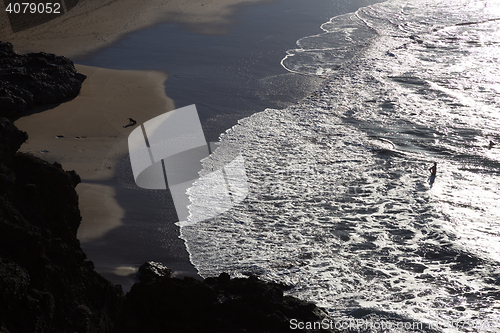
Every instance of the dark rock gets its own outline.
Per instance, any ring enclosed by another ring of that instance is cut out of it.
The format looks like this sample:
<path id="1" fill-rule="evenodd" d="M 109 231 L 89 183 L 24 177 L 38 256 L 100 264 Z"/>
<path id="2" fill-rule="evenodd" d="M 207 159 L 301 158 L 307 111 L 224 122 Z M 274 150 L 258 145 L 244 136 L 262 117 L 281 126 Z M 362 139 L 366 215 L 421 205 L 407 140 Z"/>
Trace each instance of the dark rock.
<path id="1" fill-rule="evenodd" d="M 126 297 L 124 308 L 117 326 L 119 332 L 212 332 L 289 332 L 292 318 L 302 322 L 320 322 L 325 319 L 330 320 L 324 311 L 313 304 L 291 297 L 282 295 L 285 287 L 277 284 L 264 282 L 255 277 L 231 279 L 226 272 L 217 277 L 208 278 L 202 281 L 191 278 L 179 279 L 170 277 L 170 274 L 149 274 L 147 279 L 143 279 L 134 285 Z M 161 264 L 149 262 L 146 267 L 165 267 Z M 335 332 L 332 330 L 309 330 L 309 332 Z"/>
<path id="2" fill-rule="evenodd" d="M 80 91 L 82 82 L 85 80 L 86 76 L 77 72 L 72 61 L 64 57 L 45 53 L 32 53 L 20 55 L 14 52 L 12 44 L 8 43 L 0 42 L 0 117 L 10 117 L 17 116 L 23 111 L 32 106 L 37 105 L 61 102 L 66 99 L 77 96 Z"/>
<path id="3" fill-rule="evenodd" d="M 69 175 L 72 182 L 75 187 L 80 183 L 81 183 L 81 177 L 73 170 L 69 171 L 67 171 L 68 175 Z"/>
<path id="4" fill-rule="evenodd" d="M 0 118 L 0 241 L 0 332 L 112 332 L 123 296 L 120 288 L 114 286 L 95 272 L 92 265 L 85 261 L 86 257 L 75 235 L 80 223 L 80 215 L 78 207 L 78 197 L 75 190 L 75 173 L 67 173 L 61 168 L 29 155 L 15 152 L 27 137 L 5 118 Z"/>
<path id="5" fill-rule="evenodd" d="M 155 279 L 165 277 L 170 277 L 172 272 L 169 268 L 160 263 L 151 261 L 145 263 L 139 268 L 137 276 L 139 281 L 144 282 L 148 282 Z"/>

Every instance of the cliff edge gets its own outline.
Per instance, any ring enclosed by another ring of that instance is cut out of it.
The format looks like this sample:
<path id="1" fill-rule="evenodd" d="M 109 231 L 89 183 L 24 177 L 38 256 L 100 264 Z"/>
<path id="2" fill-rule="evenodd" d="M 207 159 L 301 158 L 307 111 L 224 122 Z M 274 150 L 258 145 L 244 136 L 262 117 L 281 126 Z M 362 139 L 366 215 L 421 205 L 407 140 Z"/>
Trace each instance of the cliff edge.
<path id="1" fill-rule="evenodd" d="M 13 117 L 17 116 L 31 106 L 60 102 L 68 98 L 75 97 L 80 93 L 82 82 L 85 80 L 86 76 L 77 72 L 72 61 L 68 58 L 42 52 L 38 53 L 18 54 L 13 51 L 13 44 L 0 41 L 0 117 Z"/>

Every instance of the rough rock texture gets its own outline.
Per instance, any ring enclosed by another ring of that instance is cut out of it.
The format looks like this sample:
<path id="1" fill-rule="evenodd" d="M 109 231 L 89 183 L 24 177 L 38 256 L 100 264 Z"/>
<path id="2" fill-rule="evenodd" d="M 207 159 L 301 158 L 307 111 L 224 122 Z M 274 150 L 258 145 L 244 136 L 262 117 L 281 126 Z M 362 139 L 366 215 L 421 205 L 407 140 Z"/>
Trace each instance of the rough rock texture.
<path id="1" fill-rule="evenodd" d="M 80 91 L 82 83 L 87 76 L 77 73 L 72 61 L 64 57 L 45 53 L 31 53 L 22 55 L 14 53 L 12 44 L 8 43 L 0 42 L 0 117 L 10 117 L 15 116 L 30 106 L 44 104 L 61 102 L 65 99 L 77 96 Z"/>
<path id="2" fill-rule="evenodd" d="M 80 178 L 73 172 L 65 172 L 58 163 L 51 164 L 29 155 L 15 152 L 27 138 L 26 133 L 20 131 L 5 118 L 0 118 L 0 332 L 111 332 L 123 299 L 121 288 L 116 287 L 95 272 L 91 262 L 85 261 L 86 257 L 76 237 L 81 218 L 78 207 L 78 197 L 74 189 Z"/>
<path id="3" fill-rule="evenodd" d="M 170 271 L 163 265 L 149 261 L 141 267 L 138 275 L 140 282 L 135 284 L 127 295 L 123 311 L 117 327 L 118 332 L 146 332 L 150 333 L 163 332 L 217 332 L 221 333 L 252 332 L 290 332 L 290 319 L 296 319 L 303 322 L 320 322 L 324 319 L 328 319 L 325 312 L 313 304 L 291 297 L 283 295 L 284 286 L 260 281 L 256 277 L 231 279 L 225 272 L 216 278 L 208 278 L 202 281 L 191 278 L 178 279 L 170 277 Z M 301 330 L 309 332 L 337 332 L 333 330 Z"/>

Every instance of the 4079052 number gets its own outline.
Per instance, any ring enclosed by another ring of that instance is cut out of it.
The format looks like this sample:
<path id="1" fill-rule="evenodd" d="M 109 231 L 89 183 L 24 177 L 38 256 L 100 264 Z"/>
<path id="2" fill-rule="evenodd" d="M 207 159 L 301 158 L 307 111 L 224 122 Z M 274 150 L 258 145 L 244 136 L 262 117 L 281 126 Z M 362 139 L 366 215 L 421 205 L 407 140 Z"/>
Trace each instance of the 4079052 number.
<path id="1" fill-rule="evenodd" d="M 13 14 L 27 13 L 36 14 L 34 13 L 43 14 L 61 14 L 61 3 L 9 3 L 6 8 L 6 12 L 10 14 L 15 13 Z"/>

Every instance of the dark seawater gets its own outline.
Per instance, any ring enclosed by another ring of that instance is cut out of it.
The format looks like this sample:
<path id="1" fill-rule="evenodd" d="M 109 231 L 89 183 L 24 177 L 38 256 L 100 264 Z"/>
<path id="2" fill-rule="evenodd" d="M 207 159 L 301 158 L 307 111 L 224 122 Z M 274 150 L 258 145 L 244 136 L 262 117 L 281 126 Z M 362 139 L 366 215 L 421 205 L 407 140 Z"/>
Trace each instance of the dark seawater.
<path id="1" fill-rule="evenodd" d="M 241 150 L 246 163 L 249 189 L 248 199 L 219 217 L 182 228 L 181 233 L 191 255 L 191 260 L 203 277 L 229 271 L 235 276 L 255 274 L 265 279 L 287 283 L 293 287 L 289 293 L 327 308 L 333 318 L 347 330 L 365 332 L 500 332 L 500 108 L 500 1 L 411 1 L 391 0 L 333 18 L 322 25 L 323 33 L 299 39 L 297 49 L 289 50 L 282 60 L 282 66 L 291 72 L 326 78 L 322 87 L 302 101 L 283 109 L 267 109 L 242 120 L 222 136 L 220 148 L 203 163 L 208 171 L 231 150 Z M 437 161 L 437 177 L 431 183 L 428 168 Z"/>
<path id="2" fill-rule="evenodd" d="M 134 69 L 138 70 L 151 69 L 163 71 L 170 75 L 166 83 L 166 94 L 173 99 L 177 108 L 196 103 L 205 133 L 208 141 L 217 141 L 220 134 L 235 124 L 238 120 L 268 107 L 282 108 L 305 97 L 323 82 L 323 78 L 312 76 L 297 75 L 283 68 L 280 63 L 284 53 L 302 36 L 319 32 L 320 24 L 335 15 L 352 12 L 363 5 L 380 2 L 380 0 L 343 1 L 323 0 L 280 0 L 272 3 L 244 6 L 239 9 L 233 18 L 234 24 L 226 28 L 228 33 L 221 35 L 205 35 L 192 33 L 175 24 L 160 24 L 151 28 L 129 34 L 116 43 L 92 55 L 74 59 L 78 63 L 116 69 Z"/>
<path id="3" fill-rule="evenodd" d="M 193 264 L 204 278 L 227 270 L 234 276 L 258 275 L 263 279 L 291 284 L 290 295 L 313 301 L 327 309 L 334 320 L 355 332 L 500 332 L 500 118 L 500 1 L 389 0 L 383 3 L 339 12 L 323 10 L 322 31 L 311 27 L 312 21 L 302 27 L 292 23 L 260 35 L 265 23 L 274 28 L 271 18 L 264 18 L 255 29 L 241 16 L 240 21 L 252 41 L 233 36 L 240 28 L 237 24 L 226 36 L 196 36 L 167 25 L 133 34 L 85 63 L 114 68 L 112 59 L 121 59 L 119 68 L 162 69 L 178 77 L 167 81 L 167 94 L 174 98 L 178 107 L 193 103 L 199 104 L 208 140 L 240 120 L 237 124 L 221 136 L 219 148 L 204 162 L 205 172 L 230 161 L 236 150 L 242 153 L 246 166 L 250 194 L 243 202 L 216 218 L 180 228 Z M 163 37 L 167 46 L 178 40 L 176 51 L 155 48 Z M 189 62 L 169 58 L 181 51 L 184 56 L 197 55 Z M 428 168 L 437 161 L 437 176 L 431 184 Z M 273 6 L 301 6 L 304 2 L 284 1 Z M 220 64 L 209 63 L 221 49 Z M 294 22 L 301 22 L 301 10 L 294 11 Z M 203 193 L 203 183 L 192 185 Z M 301 36 L 292 37 L 303 28 Z M 153 50 L 146 55 L 140 50 Z"/>

